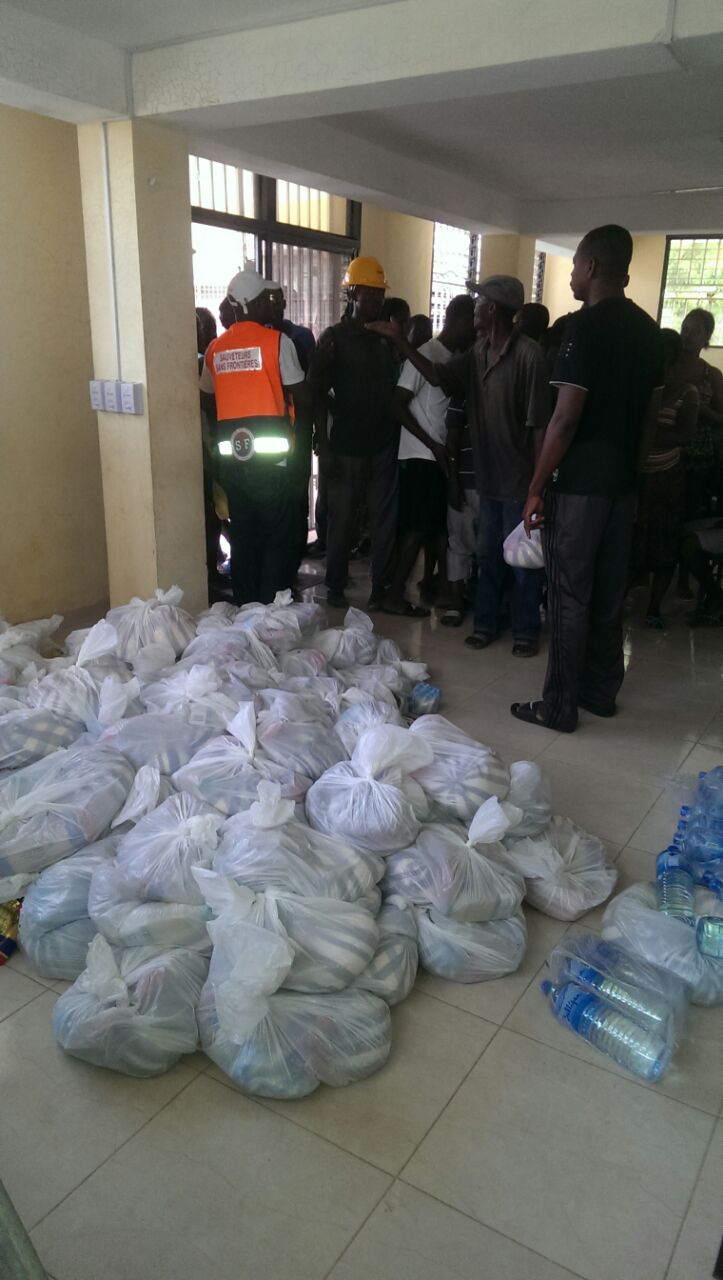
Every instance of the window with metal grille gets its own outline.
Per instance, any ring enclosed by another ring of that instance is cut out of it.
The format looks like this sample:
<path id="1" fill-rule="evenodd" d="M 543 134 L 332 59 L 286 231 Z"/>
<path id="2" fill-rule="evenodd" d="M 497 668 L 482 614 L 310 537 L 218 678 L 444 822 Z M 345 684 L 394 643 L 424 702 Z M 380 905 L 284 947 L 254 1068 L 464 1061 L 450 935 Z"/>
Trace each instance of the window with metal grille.
<path id="1" fill-rule="evenodd" d="M 658 320 L 662 326 L 679 330 L 684 317 L 692 308 L 700 307 L 711 312 L 715 319 L 715 327 L 710 346 L 723 346 L 723 237 L 668 237 Z"/>
<path id="2" fill-rule="evenodd" d="M 255 218 L 256 214 L 255 185 L 255 175 L 250 171 L 190 154 L 189 162 L 190 196 L 192 205 L 221 213 Z"/>
<path id="3" fill-rule="evenodd" d="M 533 270 L 533 276 L 530 301 L 536 303 L 542 303 L 543 298 L 544 280 L 546 260 L 546 253 L 543 251 L 535 251 Z"/>
<path id="4" fill-rule="evenodd" d="M 435 223 L 433 249 L 430 314 L 434 331 L 439 332 L 443 326 L 446 307 L 453 297 L 468 291 L 469 282 L 476 279 L 479 250 L 479 236 L 466 230 L 445 224 Z"/>
<path id="5" fill-rule="evenodd" d="M 276 215 L 278 222 L 319 231 L 343 235 L 347 235 L 347 202 L 345 198 L 299 184 L 282 180 L 276 180 Z"/>

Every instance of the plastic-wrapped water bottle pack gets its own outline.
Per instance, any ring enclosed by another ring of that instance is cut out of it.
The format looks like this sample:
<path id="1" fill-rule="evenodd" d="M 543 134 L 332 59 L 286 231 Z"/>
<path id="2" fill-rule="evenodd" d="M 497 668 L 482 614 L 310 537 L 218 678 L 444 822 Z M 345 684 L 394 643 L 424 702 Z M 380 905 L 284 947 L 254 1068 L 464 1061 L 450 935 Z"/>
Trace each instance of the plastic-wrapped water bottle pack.
<path id="1" fill-rule="evenodd" d="M 272 1097 L 300 1098 L 322 1084 L 340 1087 L 382 1068 L 393 1043 L 389 1008 L 407 998 L 420 966 L 439 979 L 469 983 L 500 979 L 520 967 L 528 935 L 522 903 L 567 920 L 602 902 L 615 884 L 600 842 L 554 814 L 545 778 L 531 761 L 511 765 L 439 714 L 440 692 L 423 664 L 406 661 L 395 642 L 376 636 L 371 618 L 351 608 L 341 627 L 328 628 L 322 607 L 280 594 L 271 606 L 216 604 L 193 620 L 175 588 L 112 610 L 96 627 L 70 635 L 63 651 L 50 649 L 57 618 L 13 629 L 0 622 L 0 817 L 0 902 L 24 897 L 18 940 L 42 975 L 75 981 L 58 999 L 52 1019 L 56 1038 L 67 1053 L 108 1069 L 140 1076 L 157 1074 L 200 1046 L 244 1091 Z"/>

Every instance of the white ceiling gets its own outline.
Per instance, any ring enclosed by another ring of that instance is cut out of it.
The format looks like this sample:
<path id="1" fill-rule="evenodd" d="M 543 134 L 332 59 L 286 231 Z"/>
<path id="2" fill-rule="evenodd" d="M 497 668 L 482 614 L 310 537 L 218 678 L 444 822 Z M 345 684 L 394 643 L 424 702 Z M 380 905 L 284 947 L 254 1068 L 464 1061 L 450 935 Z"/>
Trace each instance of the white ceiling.
<path id="1" fill-rule="evenodd" d="M 393 2 L 393 0 L 204 0 L 145 0 L 11 0 L 13 8 L 62 25 L 128 50 L 132 50 L 210 35 L 263 27 L 356 9 L 369 8 Z"/>
<path id="2" fill-rule="evenodd" d="M 494 95 L 327 117 L 325 121 L 355 138 L 378 143 L 401 155 L 410 155 L 451 173 L 461 173 L 522 200 L 569 199 L 648 195 L 672 189 L 723 184 L 723 86 L 719 68 L 689 72 L 676 72 Z"/>

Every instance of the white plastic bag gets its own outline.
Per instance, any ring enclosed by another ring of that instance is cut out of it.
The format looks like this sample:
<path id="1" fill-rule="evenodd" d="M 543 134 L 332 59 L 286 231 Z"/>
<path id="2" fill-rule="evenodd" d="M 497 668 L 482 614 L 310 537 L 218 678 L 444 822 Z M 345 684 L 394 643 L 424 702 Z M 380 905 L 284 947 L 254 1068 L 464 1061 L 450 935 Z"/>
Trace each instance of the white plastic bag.
<path id="1" fill-rule="evenodd" d="M 188 762 L 205 741 L 214 733 L 207 725 L 192 724 L 181 716 L 158 712 L 140 715 L 112 726 L 102 734 L 100 741 L 124 755 L 137 770 L 146 765 L 156 768 L 161 774 L 171 775 Z"/>
<path id="2" fill-rule="evenodd" d="M 508 793 L 510 782 L 510 771 L 494 751 L 471 738 L 441 715 L 420 716 L 410 727 L 410 733 L 429 744 L 433 754 L 433 760 L 429 765 L 416 771 L 414 776 L 444 815 L 468 823 L 483 803 L 493 795 L 503 800 Z"/>
<path id="3" fill-rule="evenodd" d="M 161 952 L 143 947 L 115 953 L 103 937 L 97 936 L 89 947 L 87 967 L 70 989 L 60 996 L 52 1012 L 53 1035 L 67 1053 L 98 1066 L 139 1077 L 156 1076 L 170 1069 L 182 1055 L 194 1052 L 199 1041 L 195 1010 L 208 969 L 208 960 L 196 952 L 179 949 Z"/>
<path id="4" fill-rule="evenodd" d="M 373 959 L 355 981 L 353 985 L 383 999 L 392 1007 L 407 998 L 415 983 L 418 966 L 417 924 L 413 908 L 400 897 L 393 895 L 386 899 L 377 917 L 379 932 L 379 942 Z"/>
<path id="5" fill-rule="evenodd" d="M 552 816 L 552 810 L 549 783 L 536 763 L 528 761 L 517 761 L 510 766 L 510 786 L 506 801 L 521 810 L 521 815 L 510 832 L 511 836 L 516 839 L 541 834 L 548 825 Z"/>
<path id="6" fill-rule="evenodd" d="M 173 787 L 170 780 L 159 772 L 158 768 L 146 764 L 139 769 L 125 803 L 111 823 L 111 829 L 115 831 L 120 828 L 124 830 L 155 809 L 173 794 Z"/>
<path id="7" fill-rule="evenodd" d="M 345 616 L 343 627 L 319 631 L 313 636 L 313 647 L 323 653 L 331 667 L 339 669 L 372 663 L 375 659 L 379 642 L 374 633 L 374 625 L 370 617 L 357 609 L 349 608 Z"/>
<path id="8" fill-rule="evenodd" d="M 705 1006 L 712 1006 L 723 1003 L 723 961 L 703 954 L 698 950 L 695 929 L 683 922 L 658 911 L 655 884 L 641 883 L 632 886 L 614 898 L 607 906 L 603 917 L 602 938 L 617 944 L 635 956 L 678 977 L 687 985 L 692 1003 Z M 697 887 L 695 893 L 696 922 L 702 916 L 723 916 L 723 903 L 715 894 Z"/>
<path id="9" fill-rule="evenodd" d="M 0 876 L 37 872 L 93 842 L 105 832 L 126 798 L 134 779 L 134 770 L 128 761 L 111 748 L 96 744 L 59 752 L 11 775 L 0 782 Z"/>
<path id="10" fill-rule="evenodd" d="M 236 815 L 225 824 L 221 840 L 213 862 L 214 869 L 255 891 L 298 895 L 302 897 L 330 897 L 356 902 L 371 894 L 383 873 L 383 861 L 370 854 L 363 854 L 338 838 L 321 834 L 294 817 L 294 804 L 281 796 L 278 785 L 262 781 L 258 789 L 258 799 L 247 812 Z"/>
<path id="11" fill-rule="evenodd" d="M 210 867 L 218 844 L 218 834 L 224 820 L 217 811 L 184 792 L 172 796 L 151 813 L 142 818 L 132 830 L 122 838 L 117 851 L 117 864 L 137 897 L 144 901 L 199 904 L 202 898 L 192 871 L 193 867 Z"/>
<path id="12" fill-rule="evenodd" d="M 322 1083 L 339 1088 L 366 1078 L 383 1067 L 391 1050 L 391 1022 L 388 1004 L 368 992 L 351 989 L 321 996 L 279 991 L 265 999 L 265 1015 L 244 1033 L 231 1017 L 222 1017 L 214 996 L 214 985 L 210 980 L 204 987 L 197 1013 L 203 1051 L 247 1094 L 283 1099 L 301 1098 L 311 1093 Z"/>
<path id="13" fill-rule="evenodd" d="M 517 970 L 524 956 L 526 944 L 526 925 L 522 912 L 517 912 L 508 919 L 479 923 L 462 923 L 452 920 L 433 909 L 420 909 L 416 912 L 419 935 L 419 956 L 421 965 L 430 973 L 449 980 L 468 983 L 484 981 L 503 977 Z"/>
<path id="14" fill-rule="evenodd" d="M 177 790 L 186 791 L 216 808 L 225 815 L 232 815 L 248 809 L 256 801 L 259 782 L 266 780 L 278 783 L 282 796 L 295 802 L 302 801 L 310 783 L 310 779 L 274 763 L 261 752 L 250 750 L 233 732 L 207 741 L 188 763 L 173 774 L 173 783 Z M 253 731 L 255 737 L 255 717 Z"/>
<path id="15" fill-rule="evenodd" d="M 177 947 L 190 948 L 206 953 L 210 952 L 210 943 L 206 927 L 211 913 L 203 901 L 194 904 L 143 900 L 136 885 L 131 883 L 114 859 L 105 865 L 97 867 L 92 874 L 88 891 L 88 914 L 94 928 L 114 946 L 122 949 L 148 947 L 164 950 Z"/>
<path id="16" fill-rule="evenodd" d="M 232 626 L 239 612 L 238 607 L 226 601 L 217 601 L 208 608 L 200 612 L 196 618 L 196 631 L 198 636 L 207 631 L 223 630 Z"/>
<path id="17" fill-rule="evenodd" d="M 42 760 L 58 751 L 72 746 L 85 731 L 85 725 L 79 721 L 65 718 L 49 711 L 31 708 L 25 704 L 14 703 L 13 708 L 0 715 L 0 770 L 19 770 Z"/>
<path id="18" fill-rule="evenodd" d="M 325 771 L 345 757 L 345 751 L 328 718 L 309 718 L 317 713 L 306 708 L 302 696 L 286 693 L 278 693 L 270 709 L 259 714 L 257 731 L 258 741 L 265 755 L 277 764 L 289 768 L 313 780 L 319 778 Z"/>
<path id="19" fill-rule="evenodd" d="M 118 654 L 127 661 L 134 658 L 145 646 L 160 642 L 170 644 L 176 655 L 180 655 L 195 635 L 195 625 L 190 615 L 179 607 L 183 596 L 181 587 L 175 586 L 166 591 L 157 589 L 153 598 L 146 600 L 134 597 L 127 605 L 110 609 L 105 620 L 115 627 L 118 635 Z"/>
<path id="20" fill-rule="evenodd" d="M 523 878 L 486 857 L 483 851 L 485 847 L 494 852 L 494 847 L 485 841 L 475 848 L 476 831 L 473 823 L 467 842 L 455 829 L 439 824 L 424 826 L 413 846 L 387 858 L 385 879 L 382 886 L 384 894 L 396 893 L 417 907 L 432 907 L 441 913 L 461 922 L 480 922 L 508 918 L 520 908 L 525 888 Z"/>
<path id="21" fill-rule="evenodd" d="M 85 967 L 88 946 L 97 931 L 88 914 L 88 894 L 91 876 L 98 867 L 108 864 L 114 857 L 119 837 L 111 836 L 86 847 L 75 854 L 45 869 L 25 895 L 20 916 L 18 940 L 21 950 L 28 955 L 39 974 L 49 978 L 71 980 L 76 978 Z"/>
<path id="22" fill-rule="evenodd" d="M 252 630 L 243 630 L 233 627 L 228 629 L 205 632 L 195 637 L 188 646 L 176 669 L 188 669 L 197 664 L 220 664 L 220 670 L 237 661 L 244 661 L 263 668 L 268 671 L 274 671 L 278 669 L 276 658 L 272 652 L 258 637 Z"/>
<path id="23" fill-rule="evenodd" d="M 505 863 L 525 878 L 527 900 L 531 906 L 557 919 L 575 920 L 610 896 L 617 879 L 617 872 L 606 865 L 604 845 L 595 837 L 587 834 L 568 819 L 555 815 L 541 835 L 533 838 L 515 839 L 515 829 L 511 830 L 503 856 Z"/>
<path id="24" fill-rule="evenodd" d="M 529 536 L 525 532 L 523 521 L 505 538 L 503 545 L 503 555 L 505 562 L 513 568 L 522 569 L 544 569 L 544 557 L 540 530 L 533 530 Z"/>
<path id="25" fill-rule="evenodd" d="M 390 703 L 376 699 L 366 692 L 351 688 L 344 695 L 342 700 L 344 707 L 335 725 L 336 732 L 348 754 L 352 754 L 361 734 L 372 728 L 382 724 L 404 725 L 403 719 L 394 701 Z"/>
<path id="26" fill-rule="evenodd" d="M 229 719 L 234 717 L 246 696 L 237 685 L 235 695 L 231 697 L 231 686 L 226 684 L 213 667 L 199 664 L 189 670 L 175 669 L 168 675 L 156 682 L 146 685 L 143 691 L 143 702 L 148 711 L 173 714 L 216 733 L 222 731 Z"/>
<path id="27" fill-rule="evenodd" d="M 403 778 L 430 760 L 432 751 L 426 743 L 410 734 L 408 730 L 391 725 L 383 725 L 361 734 L 349 763 L 343 762 L 328 770 L 310 789 L 306 797 L 306 814 L 311 826 L 330 835 L 337 834 L 351 843 L 371 852 L 385 854 L 408 846 L 416 837 L 420 826 L 410 799 L 402 789 Z"/>
<path id="28" fill-rule="evenodd" d="M 290 943 L 294 958 L 282 982 L 286 988 L 309 993 L 331 992 L 346 989 L 371 961 L 379 940 L 379 932 L 374 919 L 362 906 L 333 898 L 307 898 L 270 892 L 258 894 L 216 873 L 197 868 L 195 874 L 199 887 L 211 909 L 226 920 L 235 912 L 237 935 L 250 927 L 254 937 L 259 926 Z"/>

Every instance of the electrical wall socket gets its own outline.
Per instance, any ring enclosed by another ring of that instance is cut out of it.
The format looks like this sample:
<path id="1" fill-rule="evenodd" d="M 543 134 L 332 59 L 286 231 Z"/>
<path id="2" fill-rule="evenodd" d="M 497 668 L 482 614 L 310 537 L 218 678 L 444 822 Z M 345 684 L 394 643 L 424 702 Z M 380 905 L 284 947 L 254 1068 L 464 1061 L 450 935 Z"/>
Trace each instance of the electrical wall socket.
<path id="1" fill-rule="evenodd" d="M 89 384 L 91 407 L 97 411 L 114 412 L 134 415 L 143 414 L 143 385 L 130 382 L 122 382 L 118 380 L 91 380 Z"/>

